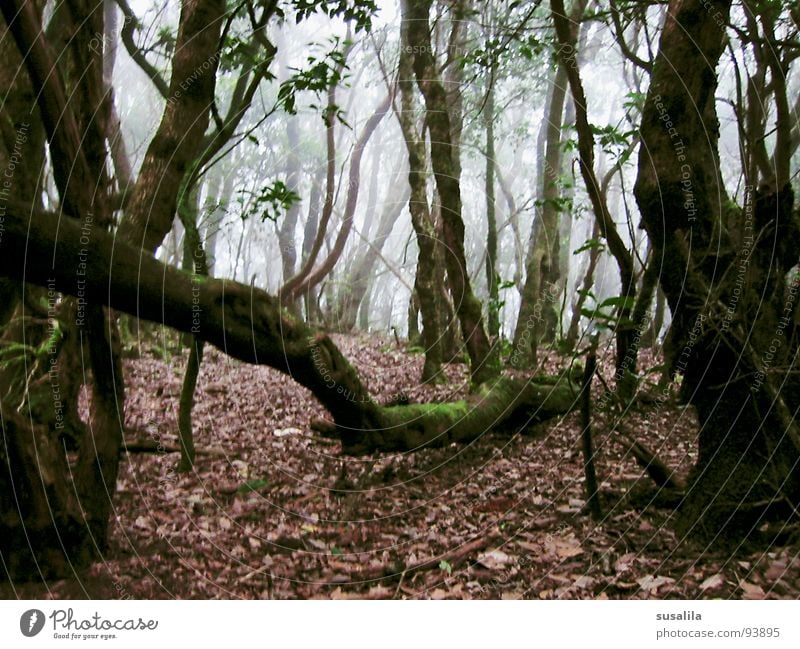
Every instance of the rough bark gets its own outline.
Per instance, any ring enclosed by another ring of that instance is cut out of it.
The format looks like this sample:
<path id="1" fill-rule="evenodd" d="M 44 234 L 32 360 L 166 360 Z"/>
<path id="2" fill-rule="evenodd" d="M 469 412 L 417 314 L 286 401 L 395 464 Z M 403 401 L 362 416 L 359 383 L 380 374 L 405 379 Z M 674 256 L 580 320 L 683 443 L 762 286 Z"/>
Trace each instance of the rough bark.
<path id="1" fill-rule="evenodd" d="M 90 548 L 85 542 L 85 526 L 72 485 L 68 483 L 69 469 L 63 449 L 46 427 L 33 424 L 3 404 L 0 408 L 0 421 L 4 442 L 0 447 L 0 510 L 3 514 L 0 520 L 0 558 L 3 568 L 0 577 L 4 576 L 11 581 L 61 578 L 73 573 L 76 567 L 87 564 L 92 555 Z"/>
<path id="2" fill-rule="evenodd" d="M 466 264 L 459 175 L 457 168 L 457 155 L 453 148 L 452 130 L 447 97 L 433 55 L 429 24 L 430 0 L 403 0 L 403 20 L 409 23 L 408 38 L 413 53 L 412 64 L 416 80 L 425 101 L 427 126 L 430 136 L 432 166 L 441 208 L 443 240 L 448 252 L 445 257 L 448 284 L 460 323 L 462 333 L 470 359 L 472 382 L 478 384 L 498 374 L 498 367 L 491 359 L 491 345 L 484 328 L 481 303 L 473 293 Z"/>
<path id="3" fill-rule="evenodd" d="M 209 121 L 210 108 L 213 103 L 220 44 L 220 35 L 225 7 L 223 0 L 190 0 L 182 3 L 182 7 L 167 101 L 161 122 L 149 145 L 123 219 L 119 227 L 119 237 L 153 254 L 172 226 L 177 206 L 178 189 L 199 153 Z"/>
<path id="4" fill-rule="evenodd" d="M 642 142 L 635 193 L 655 253 L 663 257 L 660 281 L 673 315 L 667 352 L 673 371 L 683 373 L 683 396 L 696 407 L 700 424 L 698 454 L 678 520 L 679 532 L 700 537 L 706 542 L 733 543 L 762 537 L 765 522 L 794 515 L 800 495 L 800 438 L 792 414 L 799 407 L 793 361 L 797 350 L 793 321 L 797 277 L 787 286 L 785 274 L 797 262 L 797 243 L 800 237 L 790 186 L 747 191 L 743 211 L 727 213 L 717 145 L 719 130 L 715 109 L 716 67 L 724 45 L 723 27 L 730 11 L 730 0 L 674 0 L 670 3 L 642 119 Z"/>
<path id="5" fill-rule="evenodd" d="M 418 312 L 422 320 L 422 340 L 425 351 L 425 360 L 421 377 L 422 383 L 440 380 L 443 359 L 439 309 L 435 279 L 436 241 L 436 231 L 427 196 L 427 161 L 425 144 L 415 125 L 413 73 L 408 36 L 409 26 L 405 22 L 401 24 L 401 37 L 403 45 L 400 53 L 398 86 L 401 94 L 401 105 L 397 115 L 408 153 L 409 165 L 409 184 L 411 191 L 409 201 L 409 211 L 416 238 L 418 251 L 414 290 L 410 299 L 409 312 L 409 341 L 415 338 L 418 331 Z"/>
<path id="6" fill-rule="evenodd" d="M 54 177 L 65 214 L 83 214 L 83 224 L 70 223 L 84 236 L 93 229 L 102 229 L 110 223 L 109 204 L 107 200 L 106 151 L 108 108 L 104 95 L 102 49 L 92 46 L 93 39 L 103 32 L 103 3 L 91 7 L 78 0 L 71 0 L 60 20 L 69 27 L 71 37 L 56 57 L 48 42 L 41 38 L 42 24 L 31 3 L 19 8 L 13 2 L 2 6 L 19 51 L 27 53 L 24 61 L 32 86 L 37 90 L 37 102 L 49 145 Z M 86 526 L 84 536 L 72 540 L 80 546 L 65 549 L 71 554 L 103 552 L 106 544 L 106 530 L 116 479 L 119 443 L 121 439 L 124 392 L 119 366 L 119 348 L 114 320 L 107 318 L 101 306 L 83 299 L 78 292 L 73 321 L 66 328 L 88 334 L 88 339 L 80 347 L 89 351 L 89 366 L 93 376 L 88 426 L 80 445 L 80 451 L 74 471 L 74 490 L 78 497 Z M 74 409 L 77 402 L 76 374 L 68 373 L 56 386 L 68 402 L 67 409 Z M 77 358 L 76 349 L 64 346 L 59 358 L 51 355 L 50 363 L 57 366 L 63 359 L 65 367 Z M 69 101 L 56 60 L 63 60 L 71 83 Z M 63 500 L 52 503 L 52 507 L 69 509 L 69 503 Z M 48 296 L 58 288 L 50 281 Z M 56 470 L 55 465 L 40 470 Z M 83 246 L 76 254 L 84 254 Z"/>

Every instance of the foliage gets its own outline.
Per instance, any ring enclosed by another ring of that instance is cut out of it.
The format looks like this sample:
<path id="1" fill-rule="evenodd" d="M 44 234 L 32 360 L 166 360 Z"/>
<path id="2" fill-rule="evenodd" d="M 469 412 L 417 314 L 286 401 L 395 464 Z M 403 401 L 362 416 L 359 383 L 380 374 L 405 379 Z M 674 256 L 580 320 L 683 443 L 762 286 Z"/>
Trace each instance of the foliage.
<path id="1" fill-rule="evenodd" d="M 306 60 L 308 67 L 304 68 L 290 68 L 294 73 L 291 77 L 282 83 L 278 91 L 278 105 L 290 114 L 294 115 L 297 111 L 297 94 L 304 91 L 312 92 L 319 96 L 333 86 L 340 84 L 344 79 L 347 72 L 346 58 L 347 52 L 352 45 L 350 41 L 336 37 L 330 38 L 331 48 L 320 58 L 314 55 L 309 55 Z M 337 107 L 334 115 L 324 115 L 325 119 L 337 118 L 343 122 L 343 115 Z"/>
<path id="2" fill-rule="evenodd" d="M 244 189 L 238 190 L 239 197 L 238 201 L 241 207 L 240 217 L 243 221 L 253 216 L 258 216 L 263 221 L 276 221 L 280 215 L 300 200 L 299 194 L 292 190 L 281 180 L 276 180 L 271 183 L 263 186 L 259 192 L 254 192 Z"/>
<path id="3" fill-rule="evenodd" d="M 338 17 L 355 24 L 356 32 L 369 31 L 372 25 L 372 18 L 378 9 L 377 4 L 372 0 L 292 0 L 291 6 L 295 13 L 295 19 L 298 23 L 315 13 L 323 13 L 331 18 Z"/>
<path id="4" fill-rule="evenodd" d="M 597 299 L 593 292 L 587 290 L 585 294 L 595 302 L 595 307 L 583 307 L 581 310 L 581 315 L 595 322 L 596 326 L 601 329 L 614 329 L 620 326 L 625 326 L 631 324 L 628 318 L 620 318 L 618 314 L 625 309 L 629 310 L 633 308 L 635 302 L 635 298 L 631 296 L 615 296 L 607 298 L 597 305 Z M 585 293 L 581 290 L 581 294 Z"/>
<path id="5" fill-rule="evenodd" d="M 585 241 L 583 245 L 573 251 L 573 255 L 578 255 L 588 250 L 595 249 L 601 252 L 605 251 L 605 247 L 604 243 L 600 239 L 592 238 Z"/>

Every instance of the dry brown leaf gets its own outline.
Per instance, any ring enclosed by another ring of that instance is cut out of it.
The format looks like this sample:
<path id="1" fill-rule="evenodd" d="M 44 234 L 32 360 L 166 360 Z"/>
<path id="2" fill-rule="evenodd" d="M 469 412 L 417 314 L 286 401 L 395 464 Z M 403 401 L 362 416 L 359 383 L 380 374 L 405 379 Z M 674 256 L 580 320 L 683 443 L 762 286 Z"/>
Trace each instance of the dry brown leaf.
<path id="1" fill-rule="evenodd" d="M 704 580 L 700 586 L 700 591 L 713 590 L 719 588 L 724 585 L 725 581 L 724 577 L 722 573 L 718 573 L 711 576 Z"/>

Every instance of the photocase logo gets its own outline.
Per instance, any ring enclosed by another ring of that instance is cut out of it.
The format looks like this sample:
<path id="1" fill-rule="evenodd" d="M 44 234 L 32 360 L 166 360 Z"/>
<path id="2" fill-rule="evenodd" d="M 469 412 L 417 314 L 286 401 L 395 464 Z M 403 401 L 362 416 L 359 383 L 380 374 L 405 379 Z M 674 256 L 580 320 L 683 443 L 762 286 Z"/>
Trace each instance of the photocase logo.
<path id="1" fill-rule="evenodd" d="M 27 637 L 31 637 L 35 636 L 43 629 L 45 622 L 45 616 L 43 612 L 37 609 L 31 609 L 24 612 L 20 619 L 20 629 L 23 635 Z"/>

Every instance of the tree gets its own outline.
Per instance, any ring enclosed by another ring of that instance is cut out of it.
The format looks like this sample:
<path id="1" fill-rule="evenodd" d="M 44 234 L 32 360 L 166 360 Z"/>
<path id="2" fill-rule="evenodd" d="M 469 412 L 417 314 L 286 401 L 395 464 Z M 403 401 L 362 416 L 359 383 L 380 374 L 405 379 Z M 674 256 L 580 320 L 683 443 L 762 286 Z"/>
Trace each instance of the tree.
<path id="1" fill-rule="evenodd" d="M 635 372 L 636 348 L 633 342 L 634 334 L 631 317 L 636 288 L 634 276 L 633 257 L 618 232 L 594 168 L 594 136 L 588 118 L 587 102 L 574 50 L 577 39 L 564 11 L 563 0 L 553 0 L 551 4 L 553 20 L 559 45 L 559 56 L 574 100 L 579 153 L 580 169 L 600 231 L 619 268 L 621 288 L 616 320 L 616 340 L 617 344 L 616 359 L 617 379 L 624 387 L 627 377 Z M 630 391 L 627 387 L 622 391 L 627 395 Z"/>
<path id="2" fill-rule="evenodd" d="M 425 101 L 427 129 L 430 135 L 431 159 L 438 197 L 441 207 L 443 242 L 448 250 L 445 259 L 448 284 L 471 364 L 472 382 L 479 384 L 497 375 L 498 369 L 496 363 L 492 362 L 491 344 L 484 328 L 481 302 L 474 295 L 467 270 L 464 248 L 464 225 L 461 212 L 461 194 L 459 173 L 448 100 L 433 54 L 429 21 L 431 0 L 403 0 L 403 21 L 408 23 L 408 41 L 412 50 L 412 65 L 416 81 Z"/>
<path id="3" fill-rule="evenodd" d="M 795 417 L 799 403 L 795 364 L 797 341 L 795 325 L 797 276 L 789 272 L 797 261 L 798 224 L 789 180 L 785 146 L 791 122 L 782 90 L 774 97 L 776 122 L 775 162 L 761 187 L 748 186 L 742 207 L 730 204 L 723 182 L 718 148 L 719 126 L 716 110 L 717 65 L 725 44 L 725 26 L 730 20 L 730 0 L 671 0 L 642 117 L 638 175 L 634 191 L 655 254 L 662 258 L 661 284 L 673 315 L 668 353 L 672 371 L 683 375 L 682 394 L 697 410 L 700 426 L 697 460 L 679 516 L 679 531 L 710 541 L 736 542 L 773 536 L 762 527 L 771 520 L 795 516 L 800 490 L 800 442 Z M 757 16 L 778 60 L 783 50 L 772 36 L 779 5 L 746 5 L 744 10 Z M 788 68 L 775 60 L 771 68 L 772 80 L 778 88 Z"/>
<path id="4" fill-rule="evenodd" d="M 397 113 L 408 156 L 410 196 L 408 205 L 417 244 L 418 254 L 414 289 L 411 300 L 413 307 L 409 309 L 409 340 L 412 336 L 411 331 L 417 324 L 419 312 L 422 320 L 422 333 L 425 352 L 425 358 L 421 378 L 422 383 L 440 380 L 443 357 L 442 304 L 436 283 L 437 231 L 427 196 L 427 155 L 425 143 L 416 125 L 411 48 L 409 37 L 409 24 L 404 21 L 401 25 L 401 45 L 399 59 L 399 73 L 398 86 L 400 91 L 401 103 Z"/>

